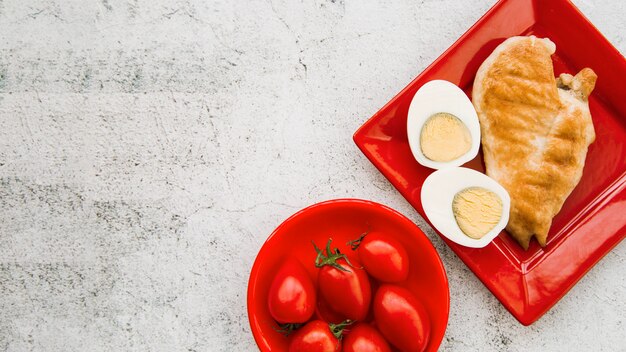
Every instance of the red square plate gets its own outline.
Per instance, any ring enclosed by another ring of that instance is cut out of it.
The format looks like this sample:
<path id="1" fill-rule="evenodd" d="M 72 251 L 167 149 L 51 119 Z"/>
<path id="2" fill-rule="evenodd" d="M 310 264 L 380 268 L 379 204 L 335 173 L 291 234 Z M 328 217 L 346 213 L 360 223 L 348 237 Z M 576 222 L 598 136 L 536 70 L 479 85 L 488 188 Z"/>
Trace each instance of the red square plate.
<path id="1" fill-rule="evenodd" d="M 541 37 L 549 37 L 558 47 L 553 59 L 556 74 L 563 72 L 575 73 L 586 66 L 592 68 L 598 75 L 597 85 L 590 98 L 590 106 L 597 138 L 590 147 L 582 179 L 553 221 L 546 247 L 542 249 L 534 240 L 528 251 L 524 251 L 509 235 L 503 232 L 487 247 L 480 249 L 465 248 L 442 238 L 513 315 L 525 326 L 533 323 L 558 301 L 595 263 L 626 236 L 626 118 L 626 83 L 626 60 L 568 0 L 501 0 L 492 8 L 452 46 L 359 129 L 353 137 L 359 148 L 424 218 L 420 195 L 423 180 L 433 171 L 418 164 L 414 159 L 408 145 L 406 129 L 406 116 L 413 95 L 425 82 L 435 79 L 445 79 L 458 85 L 469 94 L 477 68 L 497 45 L 510 36 L 531 34 Z M 484 171 L 481 155 L 465 166 Z"/>

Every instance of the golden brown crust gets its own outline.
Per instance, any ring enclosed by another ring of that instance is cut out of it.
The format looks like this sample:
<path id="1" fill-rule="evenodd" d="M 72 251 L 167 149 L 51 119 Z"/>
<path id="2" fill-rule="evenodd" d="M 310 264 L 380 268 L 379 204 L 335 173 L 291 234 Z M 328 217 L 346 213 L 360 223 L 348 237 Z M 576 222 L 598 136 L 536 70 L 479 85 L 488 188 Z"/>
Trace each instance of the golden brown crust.
<path id="1" fill-rule="evenodd" d="M 586 99 L 595 86 L 596 74 L 590 69 L 584 69 L 576 76 L 562 75 L 557 82 L 554 76 L 551 55 L 554 51 L 554 44 L 548 40 L 531 37 L 513 37 L 501 44 L 480 68 L 474 83 L 474 103 L 481 123 L 482 143 L 487 174 L 505 187 L 511 196 L 511 212 L 507 230 L 526 250 L 532 237 L 536 237 L 541 246 L 545 246 L 548 232 L 553 218 L 560 210 L 565 200 L 580 180 L 588 146 L 595 137 Z"/>

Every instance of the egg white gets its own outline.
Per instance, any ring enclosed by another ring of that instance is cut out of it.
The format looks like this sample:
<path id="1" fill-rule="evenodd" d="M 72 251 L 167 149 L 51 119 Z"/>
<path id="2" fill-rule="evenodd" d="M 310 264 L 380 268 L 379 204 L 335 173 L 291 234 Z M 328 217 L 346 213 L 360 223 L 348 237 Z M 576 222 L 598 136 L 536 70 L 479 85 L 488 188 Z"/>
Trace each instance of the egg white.
<path id="1" fill-rule="evenodd" d="M 482 248 L 489 244 L 506 226 L 509 220 L 510 204 L 510 197 L 508 193 L 499 183 L 482 173 L 468 168 L 457 167 L 442 169 L 434 172 L 426 178 L 421 190 L 421 200 L 424 211 L 428 219 L 435 228 L 448 239 L 463 246 L 475 248 Z M 464 234 L 456 222 L 452 207 L 454 196 L 459 192 L 470 187 L 481 187 L 489 190 L 498 195 L 502 202 L 502 212 L 500 220 L 495 227 L 480 239 L 473 239 Z"/>
<path id="2" fill-rule="evenodd" d="M 410 148 L 415 159 L 422 165 L 434 169 L 459 166 L 473 159 L 478 153 L 481 137 L 478 116 L 470 100 L 460 88 L 453 83 L 443 80 L 434 80 L 426 83 L 417 91 L 412 100 L 409 109 L 407 119 L 407 133 Z M 433 115 L 442 112 L 449 113 L 456 116 L 469 130 L 471 138 L 471 147 L 469 151 L 458 158 L 447 162 L 439 162 L 428 159 L 423 153 L 420 145 L 421 131 L 425 122 Z"/>

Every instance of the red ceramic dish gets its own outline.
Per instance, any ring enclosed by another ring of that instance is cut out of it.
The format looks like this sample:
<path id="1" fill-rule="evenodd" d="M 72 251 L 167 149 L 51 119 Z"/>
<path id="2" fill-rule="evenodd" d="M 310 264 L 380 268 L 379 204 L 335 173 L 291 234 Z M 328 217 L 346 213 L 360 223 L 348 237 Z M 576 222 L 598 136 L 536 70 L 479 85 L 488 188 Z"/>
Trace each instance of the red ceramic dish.
<path id="1" fill-rule="evenodd" d="M 433 171 L 419 165 L 412 157 L 407 140 L 406 119 L 409 105 L 414 94 L 425 82 L 435 79 L 446 79 L 458 85 L 471 95 L 471 87 L 478 67 L 497 45 L 510 36 L 534 34 L 539 37 L 549 37 L 558 47 L 553 59 L 556 75 L 565 72 L 574 73 L 585 67 L 591 67 L 598 75 L 597 85 L 590 98 L 590 107 L 597 137 L 589 150 L 582 179 L 553 221 L 546 248 L 541 249 L 534 240 L 528 251 L 524 251 L 515 241 L 504 232 L 489 245 L 481 249 L 465 248 L 442 238 L 514 316 L 525 326 L 534 322 L 557 302 L 591 267 L 626 236 L 626 106 L 624 78 L 626 74 L 626 60 L 568 0 L 502 0 L 492 8 L 467 32 L 431 65 L 359 129 L 354 136 L 355 142 L 362 151 L 414 207 L 424 217 L 420 194 L 424 179 Z M 481 154 L 464 166 L 484 171 Z"/>
<path id="2" fill-rule="evenodd" d="M 337 247 L 345 253 L 351 250 L 345 243 L 368 229 L 383 231 L 404 245 L 409 255 L 410 266 L 408 280 L 401 284 L 411 290 L 427 309 L 431 322 L 431 337 L 426 351 L 437 351 L 446 330 L 449 311 L 449 294 L 447 278 L 441 260 L 429 240 L 415 224 L 395 210 L 373 202 L 354 199 L 338 199 L 315 204 L 298 212 L 283 222 L 269 237 L 257 256 L 250 275 L 247 300 L 250 325 L 257 344 L 262 351 L 287 351 L 289 340 L 275 330 L 276 324 L 270 315 L 267 305 L 269 286 L 279 266 L 287 256 L 293 256 L 302 262 L 316 282 L 317 270 L 313 265 L 316 254 L 310 241 L 314 241 L 321 248 L 331 236 L 333 240 L 333 247 Z"/>

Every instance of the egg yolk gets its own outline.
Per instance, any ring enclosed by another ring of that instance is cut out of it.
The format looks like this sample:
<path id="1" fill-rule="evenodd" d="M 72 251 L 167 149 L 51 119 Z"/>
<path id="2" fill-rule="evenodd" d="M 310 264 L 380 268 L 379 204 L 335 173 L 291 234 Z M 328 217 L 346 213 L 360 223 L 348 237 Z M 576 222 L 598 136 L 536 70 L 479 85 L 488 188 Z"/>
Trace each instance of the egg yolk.
<path id="1" fill-rule="evenodd" d="M 452 205 L 454 215 L 459 228 L 469 237 L 475 239 L 480 239 L 495 227 L 501 219 L 503 207 L 502 201 L 498 195 L 487 189 L 480 187 L 471 187 L 458 192 L 454 197 Z"/>
<path id="2" fill-rule="evenodd" d="M 420 138 L 420 147 L 425 157 L 433 161 L 440 162 L 446 162 L 454 160 L 467 153 L 471 148 L 471 138 L 470 131 L 464 123 L 453 114 L 443 113 L 437 113 L 428 118 L 422 128 Z"/>

